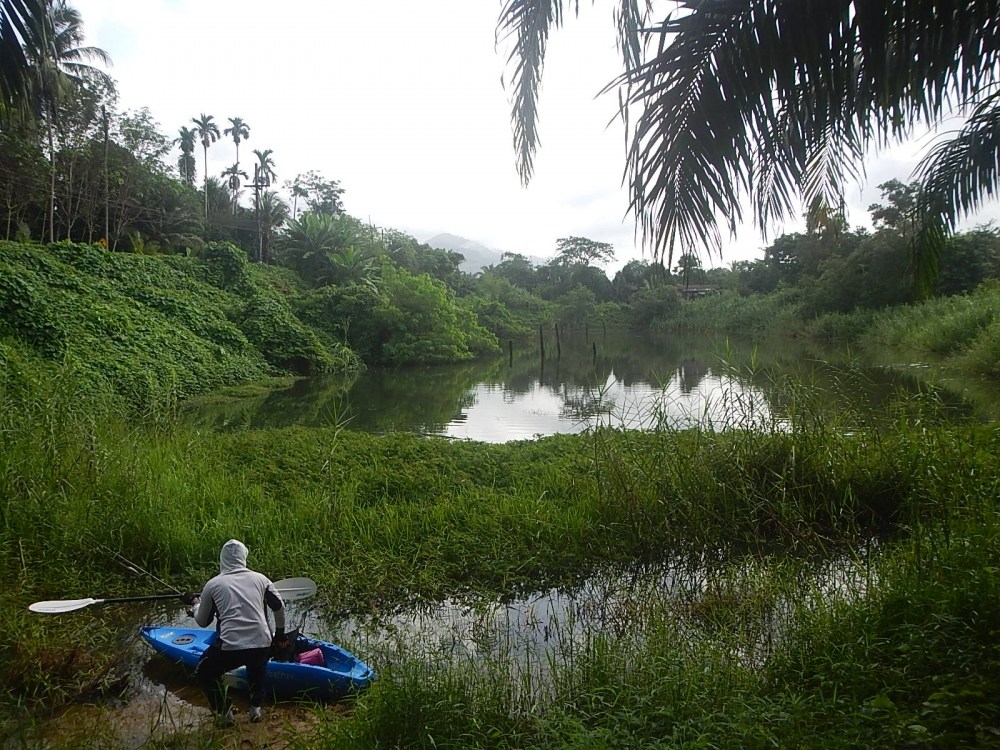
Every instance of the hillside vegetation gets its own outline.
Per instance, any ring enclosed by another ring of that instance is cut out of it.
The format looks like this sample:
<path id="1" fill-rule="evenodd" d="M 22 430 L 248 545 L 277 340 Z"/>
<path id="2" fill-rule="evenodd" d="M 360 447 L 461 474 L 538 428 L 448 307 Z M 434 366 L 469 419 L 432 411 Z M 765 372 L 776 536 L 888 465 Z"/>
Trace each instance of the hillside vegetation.
<path id="1" fill-rule="evenodd" d="M 368 364 L 400 364 L 416 361 L 460 361 L 497 348 L 496 338 L 478 325 L 474 314 L 456 304 L 437 279 L 386 266 L 378 290 L 361 285 L 311 290 L 292 269 L 249 262 L 243 251 L 225 242 L 204 246 L 195 257 L 111 252 L 97 245 L 57 243 L 46 246 L 0 241 L 0 339 L 48 362 L 70 365 L 95 387 L 106 387 L 140 406 L 165 399 L 182 399 L 226 385 L 261 380 L 274 375 L 307 375 L 331 372 L 354 373 Z"/>

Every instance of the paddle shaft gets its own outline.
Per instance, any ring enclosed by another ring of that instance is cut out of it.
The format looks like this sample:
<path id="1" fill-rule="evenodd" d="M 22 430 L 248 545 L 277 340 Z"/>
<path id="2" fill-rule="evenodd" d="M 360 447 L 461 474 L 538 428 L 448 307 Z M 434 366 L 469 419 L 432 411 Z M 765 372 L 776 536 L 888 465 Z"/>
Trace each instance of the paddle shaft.
<path id="1" fill-rule="evenodd" d="M 183 598 L 185 594 L 176 593 L 172 594 L 146 595 L 141 596 L 92 599 L 62 600 L 35 602 L 29 606 L 29 610 L 39 613 L 56 614 L 78 610 L 96 604 L 147 601 L 178 599 Z M 312 580 L 305 578 L 292 578 L 274 582 L 274 587 L 286 602 L 310 597 L 316 593 L 316 585 Z"/>
<path id="2" fill-rule="evenodd" d="M 183 597 L 183 594 L 166 594 L 126 597 L 106 598 L 98 599 L 93 603 L 116 603 L 161 600 L 178 599 Z"/>

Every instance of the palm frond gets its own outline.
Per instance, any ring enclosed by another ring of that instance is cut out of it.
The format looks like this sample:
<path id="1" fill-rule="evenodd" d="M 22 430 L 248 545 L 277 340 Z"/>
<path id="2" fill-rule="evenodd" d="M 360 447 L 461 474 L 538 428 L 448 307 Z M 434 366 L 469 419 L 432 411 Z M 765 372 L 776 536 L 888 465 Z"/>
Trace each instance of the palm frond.
<path id="1" fill-rule="evenodd" d="M 734 163 L 750 167 L 751 157 L 740 119 L 732 116 L 734 93 L 718 83 L 727 74 L 719 69 L 719 49 L 726 45 L 728 36 L 742 25 L 741 15 L 747 10 L 743 2 L 729 15 L 724 13 L 703 15 L 698 33 L 685 36 L 680 47 L 666 41 L 675 34 L 677 20 L 669 18 L 648 33 L 655 34 L 659 42 L 657 54 L 641 66 L 628 72 L 618 81 L 628 93 L 623 102 L 626 109 L 639 106 L 643 112 L 633 126 L 628 157 L 628 172 L 632 195 L 630 209 L 635 213 L 656 258 L 666 257 L 669 265 L 678 242 L 685 250 L 707 244 L 719 250 L 722 240 L 715 218 L 717 205 L 729 206 L 730 233 L 742 220 L 741 197 L 749 186 L 745 174 L 731 168 Z"/>
<path id="2" fill-rule="evenodd" d="M 644 27 L 638 0 L 622 0 L 615 16 L 627 71 L 607 88 L 618 87 L 621 117 L 628 133 L 626 177 L 632 193 L 629 205 L 655 258 L 671 258 L 675 247 L 721 251 L 720 224 L 733 233 L 743 219 L 748 198 L 760 228 L 790 216 L 799 202 L 837 205 L 848 180 L 863 178 L 863 157 L 869 150 L 906 139 L 917 126 L 934 125 L 956 108 L 977 107 L 997 87 L 1000 76 L 1000 0 L 731 0 L 680 0 L 661 22 Z M 979 201 L 994 194 L 999 145 L 992 140 L 993 118 L 979 110 L 962 137 L 927 163 L 924 180 L 940 220 L 921 235 L 929 242 Z M 522 181 L 530 178 L 537 139 L 536 102 L 548 33 L 562 23 L 562 0 L 508 0 L 498 27 L 516 39 L 509 61 L 515 70 L 514 138 Z M 645 40 L 638 56 L 636 38 Z"/>
<path id="3" fill-rule="evenodd" d="M 913 252 L 915 276 L 923 292 L 931 291 L 939 267 L 941 254 L 947 234 L 953 232 L 960 218 L 979 209 L 985 201 L 997 197 L 1000 177 L 1000 91 L 996 91 L 977 106 L 958 133 L 935 146 L 922 161 L 916 172 L 920 188 L 917 201 L 918 233 Z"/>
<path id="4" fill-rule="evenodd" d="M 822 137 L 815 137 L 811 143 L 807 145 L 808 150 L 804 172 L 801 178 L 803 202 L 807 205 L 821 204 L 829 206 L 836 205 L 844 195 L 847 179 L 857 181 L 861 178 L 863 167 L 863 151 L 860 147 L 860 140 L 856 132 L 843 132 L 834 119 Z M 847 123 L 848 129 L 852 123 Z"/>
<path id="5" fill-rule="evenodd" d="M 45 13 L 43 0 L 0 0 L 0 102 L 10 105 L 16 103 L 27 91 L 26 77 L 30 67 L 30 62 L 24 48 L 25 42 L 30 39 L 31 29 Z"/>
<path id="6" fill-rule="evenodd" d="M 517 156 L 517 168 L 523 184 L 527 184 L 532 177 L 534 155 L 539 145 L 537 101 L 543 63 L 550 31 L 563 23 L 563 0 L 509 0 L 500 15 L 497 32 L 497 41 L 513 39 L 513 47 L 507 63 L 514 66 L 513 79 L 514 89 L 512 119 L 514 145 Z"/>
<path id="7" fill-rule="evenodd" d="M 653 256 L 670 255 L 677 240 L 684 235 L 709 252 L 720 250 L 716 221 L 725 221 L 732 230 L 742 217 L 745 191 L 751 185 L 755 221 L 761 225 L 788 217 L 795 205 L 794 192 L 808 204 L 819 198 L 832 206 L 843 192 L 845 179 L 859 179 L 866 149 L 906 137 L 914 123 L 937 120 L 947 108 L 995 77 L 995 53 L 976 41 L 976 64 L 964 63 L 966 41 L 975 38 L 966 22 L 966 37 L 954 31 L 955 22 L 939 34 L 909 20 L 915 3 L 925 13 L 946 13 L 928 0 L 894 4 L 880 15 L 858 0 L 717 0 L 687 4 L 690 11 L 661 23 L 658 50 L 645 65 L 626 73 L 621 80 L 628 92 L 625 105 L 642 110 L 631 131 L 630 170 L 633 209 L 641 218 L 644 236 L 652 237 Z M 691 187 L 703 195 L 677 204 L 677 190 L 657 175 L 692 171 Z M 984 14 L 976 12 L 975 23 L 986 22 Z"/>
<path id="8" fill-rule="evenodd" d="M 997 197 L 1000 177 L 1000 90 L 979 104 L 957 134 L 934 147 L 922 161 L 917 170 L 917 175 L 921 188 L 919 204 L 925 214 L 937 210 L 948 229 L 953 231 L 959 218 L 980 208 L 985 200 Z"/>
<path id="9" fill-rule="evenodd" d="M 641 5 L 645 6 L 641 10 L 639 0 L 621 0 L 621 4 L 615 11 L 614 17 L 618 35 L 618 48 L 623 60 L 626 69 L 637 67 L 641 63 L 642 55 L 642 42 L 640 30 L 652 12 L 651 0 L 647 0 Z"/>

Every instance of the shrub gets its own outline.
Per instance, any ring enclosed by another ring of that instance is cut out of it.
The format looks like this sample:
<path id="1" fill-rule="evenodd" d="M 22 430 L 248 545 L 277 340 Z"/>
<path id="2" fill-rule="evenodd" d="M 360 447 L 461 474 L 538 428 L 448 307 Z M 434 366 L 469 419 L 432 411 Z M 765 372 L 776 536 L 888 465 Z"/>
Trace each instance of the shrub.
<path id="1" fill-rule="evenodd" d="M 199 257 L 208 270 L 207 279 L 218 288 L 236 292 L 243 292 L 251 285 L 248 273 L 248 260 L 244 251 L 227 242 L 214 242 L 208 244 L 200 250 Z"/>
<path id="2" fill-rule="evenodd" d="M 645 328 L 659 321 L 666 321 L 674 318 L 681 308 L 681 300 L 676 287 L 664 284 L 653 288 L 645 288 L 637 290 L 629 299 L 630 315 L 630 325 L 635 328 Z"/>
<path id="3" fill-rule="evenodd" d="M 284 300 L 259 294 L 248 302 L 240 319 L 240 328 L 260 351 L 268 362 L 274 367 L 301 375 L 332 371 L 347 363 L 341 358 L 340 362 L 320 340 L 317 334 L 298 319 Z"/>

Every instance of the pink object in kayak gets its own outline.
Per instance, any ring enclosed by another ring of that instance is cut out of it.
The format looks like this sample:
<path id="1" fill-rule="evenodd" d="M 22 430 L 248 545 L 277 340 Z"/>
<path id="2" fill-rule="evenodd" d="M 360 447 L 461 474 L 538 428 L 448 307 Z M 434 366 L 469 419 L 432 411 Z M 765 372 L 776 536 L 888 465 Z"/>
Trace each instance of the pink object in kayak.
<path id="1" fill-rule="evenodd" d="M 316 666 L 326 666 L 321 648 L 315 648 L 296 655 L 296 661 L 300 663 Z"/>

